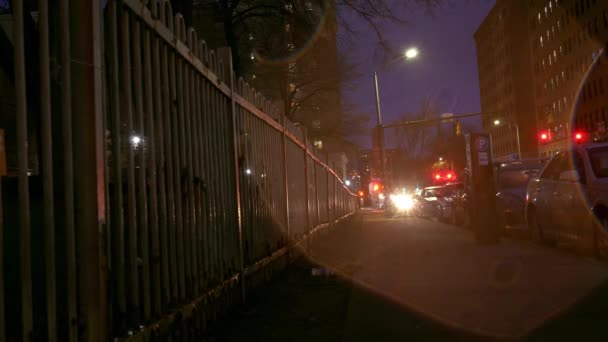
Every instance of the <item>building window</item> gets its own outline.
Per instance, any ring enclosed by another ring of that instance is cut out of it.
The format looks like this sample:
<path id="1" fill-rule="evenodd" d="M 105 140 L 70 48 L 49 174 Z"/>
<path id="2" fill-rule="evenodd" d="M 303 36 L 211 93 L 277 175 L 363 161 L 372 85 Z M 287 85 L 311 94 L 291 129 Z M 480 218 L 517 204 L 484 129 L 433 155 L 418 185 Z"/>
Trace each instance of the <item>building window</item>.
<path id="1" fill-rule="evenodd" d="M 314 147 L 320 150 L 323 149 L 323 144 L 322 140 L 314 140 Z"/>

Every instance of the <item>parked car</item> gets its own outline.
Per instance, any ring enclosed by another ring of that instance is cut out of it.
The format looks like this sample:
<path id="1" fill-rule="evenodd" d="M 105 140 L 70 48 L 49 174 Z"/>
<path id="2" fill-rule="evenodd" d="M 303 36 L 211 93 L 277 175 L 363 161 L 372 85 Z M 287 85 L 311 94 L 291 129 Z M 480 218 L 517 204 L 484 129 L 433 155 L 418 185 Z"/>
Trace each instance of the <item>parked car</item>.
<path id="1" fill-rule="evenodd" d="M 417 203 L 417 212 L 419 216 L 428 218 L 433 217 L 437 217 L 438 209 L 437 199 L 443 194 L 441 194 L 442 186 L 431 186 L 423 189 Z"/>
<path id="2" fill-rule="evenodd" d="M 526 191 L 529 180 L 538 176 L 546 161 L 539 159 L 530 159 L 497 164 L 495 169 L 496 203 L 496 213 L 498 223 L 502 229 L 525 228 L 525 213 Z"/>
<path id="3" fill-rule="evenodd" d="M 606 255 L 608 248 L 608 142 L 599 144 L 575 145 L 572 149 L 556 154 L 545 166 L 539 177 L 530 181 L 527 188 L 526 213 L 526 218 L 530 234 L 541 241 L 566 242 L 573 244 L 579 249 L 585 251 L 591 250 L 598 254 Z"/>
<path id="4" fill-rule="evenodd" d="M 439 220 L 453 224 L 460 224 L 464 223 L 464 208 L 459 206 L 455 205 L 459 198 L 463 196 L 464 190 L 464 185 L 461 183 L 448 183 L 442 187 L 441 196 L 439 196 L 437 200 L 438 210 L 438 218 Z"/>

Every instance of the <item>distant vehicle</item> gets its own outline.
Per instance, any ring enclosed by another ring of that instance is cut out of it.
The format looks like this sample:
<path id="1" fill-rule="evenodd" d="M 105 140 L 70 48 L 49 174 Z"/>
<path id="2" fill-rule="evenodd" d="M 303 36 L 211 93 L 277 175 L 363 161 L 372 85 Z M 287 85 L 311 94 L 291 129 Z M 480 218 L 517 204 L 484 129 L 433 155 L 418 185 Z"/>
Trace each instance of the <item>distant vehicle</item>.
<path id="1" fill-rule="evenodd" d="M 419 216 L 428 218 L 433 217 L 437 217 L 438 209 L 438 202 L 437 204 L 438 197 L 442 197 L 442 186 L 430 186 L 432 187 L 427 187 L 422 190 L 421 195 L 418 202 L 417 212 Z"/>
<path id="2" fill-rule="evenodd" d="M 389 197 L 390 201 L 387 201 L 387 206 L 386 210 L 389 215 L 394 217 L 411 216 L 414 214 L 415 206 L 415 202 L 412 194 L 408 193 L 404 190 L 393 192 Z"/>
<path id="3" fill-rule="evenodd" d="M 570 150 L 558 153 L 548 162 L 538 177 L 530 181 L 527 188 L 526 219 L 530 234 L 541 241 L 566 242 L 573 244 L 582 251 L 592 251 L 603 256 L 608 253 L 608 142 L 599 144 L 576 145 Z"/>
<path id="4" fill-rule="evenodd" d="M 521 228 L 525 228 L 525 213 L 526 191 L 529 180 L 538 176 L 545 163 L 545 160 L 537 159 L 529 159 L 502 163 L 498 164 L 495 169 L 496 189 L 496 208 L 497 220 L 501 229 Z"/>
<path id="5" fill-rule="evenodd" d="M 439 220 L 450 223 L 455 225 L 464 223 L 465 215 L 464 207 L 455 204 L 462 195 L 463 197 L 464 189 L 464 185 L 461 183 L 449 183 L 441 188 L 441 196 L 439 196 L 437 200 L 438 210 L 437 214 Z"/>

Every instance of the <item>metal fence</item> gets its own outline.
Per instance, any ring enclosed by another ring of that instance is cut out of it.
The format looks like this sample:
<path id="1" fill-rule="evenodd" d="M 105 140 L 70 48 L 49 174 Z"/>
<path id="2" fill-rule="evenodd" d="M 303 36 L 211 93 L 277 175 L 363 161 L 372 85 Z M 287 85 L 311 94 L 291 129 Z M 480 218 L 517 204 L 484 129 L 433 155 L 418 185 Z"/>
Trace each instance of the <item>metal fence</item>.
<path id="1" fill-rule="evenodd" d="M 178 14 L 174 16 L 168 1 L 109 0 L 105 9 L 99 2 L 59 0 L 58 6 L 49 8 L 47 1 L 39 1 L 34 32 L 27 1 L 11 1 L 15 116 L 2 122 L 15 122 L 14 127 L 4 127 L 7 149 L 14 152 L 16 162 L 0 180 L 0 341 L 101 341 L 115 338 L 134 340 L 188 340 L 202 334 L 207 323 L 243 297 L 248 289 L 286 263 L 291 250 L 308 241 L 315 232 L 354 213 L 358 202 L 327 163 L 327 156 L 312 148 L 304 131 L 282 117 L 281 106 L 270 102 L 233 74 L 230 49 L 209 50 Z M 36 59 L 26 57 L 35 51 Z"/>

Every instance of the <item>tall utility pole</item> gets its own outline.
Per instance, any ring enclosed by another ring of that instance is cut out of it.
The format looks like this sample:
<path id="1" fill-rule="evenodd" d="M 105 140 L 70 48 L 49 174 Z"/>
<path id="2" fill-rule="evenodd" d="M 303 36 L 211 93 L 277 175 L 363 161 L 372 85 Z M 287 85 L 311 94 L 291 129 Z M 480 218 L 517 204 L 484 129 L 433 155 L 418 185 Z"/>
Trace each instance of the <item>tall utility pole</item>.
<path id="1" fill-rule="evenodd" d="M 379 167 L 380 167 L 379 177 L 384 181 L 385 173 L 385 161 L 384 138 L 384 128 L 382 125 L 382 120 L 380 103 L 379 96 L 378 79 L 377 74 L 378 73 L 374 72 L 373 78 L 374 76 L 375 100 L 376 104 L 377 120 L 376 133 L 377 135 L 374 144 L 378 143 L 378 146 L 374 146 L 374 149 L 379 149 L 380 159 Z"/>

